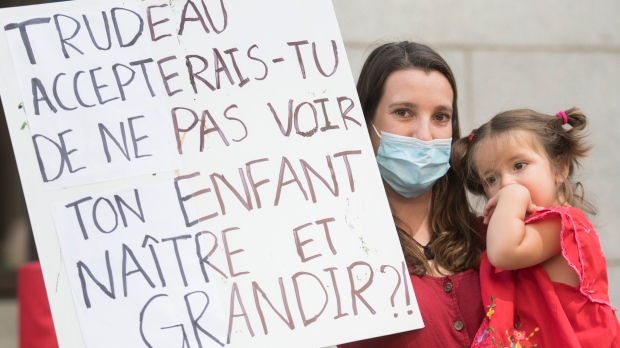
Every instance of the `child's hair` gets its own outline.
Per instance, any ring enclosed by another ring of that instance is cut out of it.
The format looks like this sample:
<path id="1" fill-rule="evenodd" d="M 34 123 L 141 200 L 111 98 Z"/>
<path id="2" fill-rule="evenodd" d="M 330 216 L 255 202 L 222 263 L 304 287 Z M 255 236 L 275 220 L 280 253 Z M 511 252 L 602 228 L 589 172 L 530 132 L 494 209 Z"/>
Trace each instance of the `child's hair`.
<path id="1" fill-rule="evenodd" d="M 585 156 L 592 147 L 585 143 L 587 118 L 579 109 L 574 107 L 556 115 L 547 115 L 528 109 L 519 109 L 506 111 L 498 114 L 489 121 L 473 131 L 469 136 L 457 140 L 453 145 L 451 163 L 456 172 L 462 177 L 467 189 L 475 195 L 484 195 L 484 181 L 478 174 L 474 160 L 481 149 L 481 145 L 485 139 L 496 139 L 520 131 L 525 131 L 544 153 L 556 173 L 563 176 L 563 168 L 568 167 L 568 174 L 558 188 L 558 194 L 563 198 L 563 202 L 577 207 L 590 214 L 596 214 L 596 208 L 585 199 L 583 188 L 580 182 L 575 181 L 574 174 L 576 168 L 580 165 L 579 160 Z M 570 129 L 564 128 L 564 124 L 570 125 Z"/>

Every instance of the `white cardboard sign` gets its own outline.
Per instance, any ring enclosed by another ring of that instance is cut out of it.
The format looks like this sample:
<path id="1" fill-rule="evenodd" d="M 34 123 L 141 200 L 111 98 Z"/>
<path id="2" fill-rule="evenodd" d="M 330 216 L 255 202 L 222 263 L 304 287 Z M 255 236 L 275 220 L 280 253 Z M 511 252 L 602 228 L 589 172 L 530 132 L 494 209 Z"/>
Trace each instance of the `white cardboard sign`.
<path id="1" fill-rule="evenodd" d="M 277 0 L 257 1 L 203 0 L 137 1 L 79 1 L 0 10 L 4 34 L 0 40 L 2 97 L 60 344 L 64 347 L 318 347 L 419 328 L 422 322 L 384 193 L 331 2 L 326 0 Z"/>

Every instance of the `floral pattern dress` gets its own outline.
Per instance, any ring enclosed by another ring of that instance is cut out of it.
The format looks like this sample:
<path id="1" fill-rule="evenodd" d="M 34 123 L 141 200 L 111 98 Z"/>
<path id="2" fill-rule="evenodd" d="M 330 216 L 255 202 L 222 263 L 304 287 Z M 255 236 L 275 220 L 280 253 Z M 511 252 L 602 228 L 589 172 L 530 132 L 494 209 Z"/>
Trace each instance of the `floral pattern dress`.
<path id="1" fill-rule="evenodd" d="M 577 288 L 561 283 L 552 282 L 544 269 L 539 265 L 512 271 L 505 271 L 494 268 L 490 263 L 485 252 L 482 256 L 480 271 L 481 293 L 486 309 L 486 316 L 475 337 L 472 347 L 528 348 L 533 347 L 590 347 L 595 348 L 620 347 L 620 325 L 609 300 L 606 262 L 601 249 L 598 235 L 586 216 L 579 209 L 571 207 L 552 207 L 538 210 L 525 220 L 526 224 L 541 220 L 559 216 L 562 224 L 561 237 L 562 254 L 569 264 L 577 273 L 580 283 Z"/>

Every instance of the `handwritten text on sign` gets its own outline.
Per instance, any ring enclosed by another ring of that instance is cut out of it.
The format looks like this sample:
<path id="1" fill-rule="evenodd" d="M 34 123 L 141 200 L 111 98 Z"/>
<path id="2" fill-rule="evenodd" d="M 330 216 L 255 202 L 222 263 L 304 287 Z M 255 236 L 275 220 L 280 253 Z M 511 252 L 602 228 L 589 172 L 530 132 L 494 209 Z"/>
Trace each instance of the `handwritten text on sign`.
<path id="1" fill-rule="evenodd" d="M 143 38 L 144 22 L 135 10 L 117 7 L 96 16 L 83 14 L 55 14 L 51 16 L 27 19 L 5 25 L 17 71 L 42 178 L 51 187 L 65 187 L 173 169 L 178 166 L 174 151 L 170 149 L 171 139 L 164 127 L 166 118 L 166 105 L 156 79 L 156 65 L 151 54 L 148 41 Z"/>
<path id="2" fill-rule="evenodd" d="M 77 2 L 70 10 L 57 3 L 46 14 L 19 18 L 4 24 L 20 86 L 40 173 L 48 191 L 42 193 L 50 202 L 84 340 L 88 347 L 114 347 L 324 346 L 421 327 L 421 321 L 378 174 L 330 1 L 272 1 L 175 0 L 167 2 L 147 1 L 100 5 Z M 66 188 L 61 199 L 55 198 L 59 187 Z"/>

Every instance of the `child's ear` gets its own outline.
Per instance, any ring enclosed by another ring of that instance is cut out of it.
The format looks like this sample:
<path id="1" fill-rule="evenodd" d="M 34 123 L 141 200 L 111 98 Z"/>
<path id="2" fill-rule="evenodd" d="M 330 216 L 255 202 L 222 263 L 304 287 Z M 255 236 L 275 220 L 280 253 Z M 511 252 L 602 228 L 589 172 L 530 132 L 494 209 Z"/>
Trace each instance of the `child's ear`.
<path id="1" fill-rule="evenodd" d="M 559 184 L 564 182 L 565 178 L 567 178 L 569 174 L 569 165 L 568 163 L 564 164 L 561 163 L 564 162 L 562 157 L 558 156 L 556 159 L 558 164 L 560 164 L 561 173 L 556 174 L 556 177 L 555 182 Z"/>
<path id="2" fill-rule="evenodd" d="M 567 178 L 569 174 L 569 165 L 567 164 L 565 164 L 563 168 L 563 169 L 562 173 L 565 178 Z"/>

